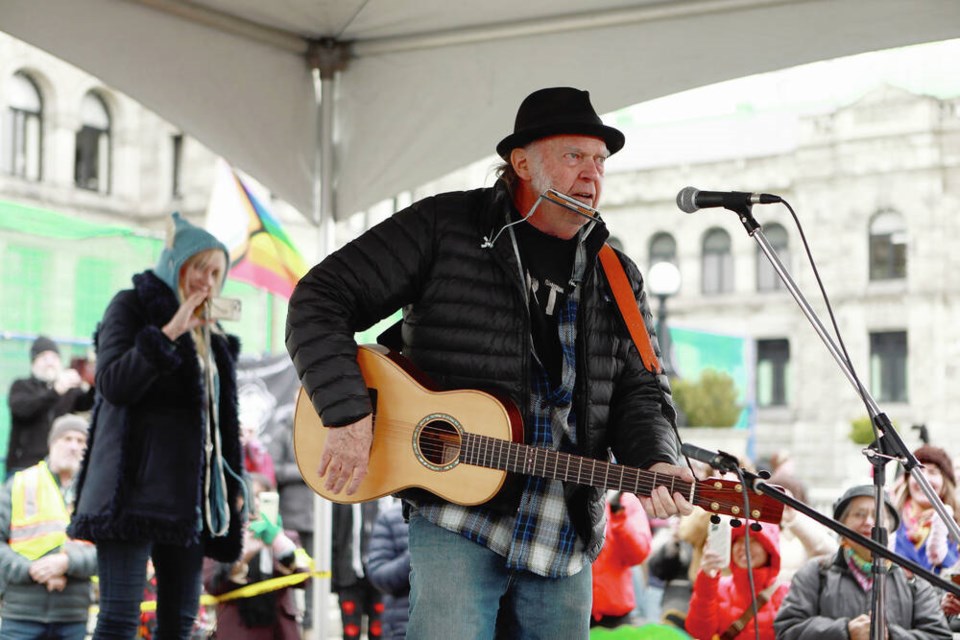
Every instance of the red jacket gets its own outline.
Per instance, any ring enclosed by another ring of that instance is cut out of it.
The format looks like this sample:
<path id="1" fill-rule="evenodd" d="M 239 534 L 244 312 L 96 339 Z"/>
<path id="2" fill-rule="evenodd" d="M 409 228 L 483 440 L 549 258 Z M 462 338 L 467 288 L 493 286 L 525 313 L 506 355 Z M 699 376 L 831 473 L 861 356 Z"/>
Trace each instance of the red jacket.
<path id="1" fill-rule="evenodd" d="M 643 562 L 650 553 L 652 535 L 647 518 L 638 498 L 625 492 L 621 497 L 622 510 L 612 514 L 609 504 L 605 505 L 607 519 L 604 545 L 593 567 L 593 594 L 592 615 L 597 621 L 604 616 L 622 616 L 630 612 L 635 606 L 631 567 Z"/>
<path id="2" fill-rule="evenodd" d="M 716 634 L 723 634 L 751 605 L 748 572 L 731 561 L 730 568 L 731 575 L 718 575 L 712 578 L 701 570 L 696 577 L 685 627 L 696 640 L 710 640 Z M 762 544 L 769 556 L 767 564 L 753 571 L 756 591 L 759 593 L 776 582 L 780 569 L 779 526 L 764 523 L 760 532 L 750 531 L 750 544 Z M 763 640 L 774 640 L 775 636 L 773 622 L 781 603 L 789 588 L 788 584 L 780 584 L 768 601 L 735 638 L 745 640 L 751 640 L 755 637 L 754 626 L 759 623 L 759 637 Z M 731 529 L 731 542 L 743 537 L 748 527 L 742 526 Z"/>

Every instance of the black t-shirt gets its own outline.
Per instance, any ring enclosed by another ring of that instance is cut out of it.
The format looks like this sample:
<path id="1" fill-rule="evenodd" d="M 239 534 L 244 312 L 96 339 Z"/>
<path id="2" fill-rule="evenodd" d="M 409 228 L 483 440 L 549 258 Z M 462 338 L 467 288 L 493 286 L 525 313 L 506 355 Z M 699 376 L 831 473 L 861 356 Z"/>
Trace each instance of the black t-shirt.
<path id="1" fill-rule="evenodd" d="M 541 232 L 527 222 L 514 226 L 526 277 L 530 304 L 532 338 L 536 353 L 546 369 L 553 387 L 559 386 L 562 374 L 562 354 L 558 330 L 558 315 L 572 289 L 570 281 L 579 237 L 564 240 Z"/>

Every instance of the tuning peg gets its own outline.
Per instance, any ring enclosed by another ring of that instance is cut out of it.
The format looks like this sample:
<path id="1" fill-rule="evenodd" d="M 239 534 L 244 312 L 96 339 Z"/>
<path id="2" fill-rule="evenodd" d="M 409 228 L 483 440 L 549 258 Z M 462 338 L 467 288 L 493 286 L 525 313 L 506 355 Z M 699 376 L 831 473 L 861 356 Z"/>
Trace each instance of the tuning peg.
<path id="1" fill-rule="evenodd" d="M 758 522 L 754 522 L 750 524 L 750 529 L 755 532 L 759 532 L 762 530 L 762 526 Z"/>
<path id="2" fill-rule="evenodd" d="M 762 479 L 765 480 L 769 479 L 771 476 L 771 472 L 765 469 L 760 471 L 759 471 L 757 475 Z"/>
<path id="3" fill-rule="evenodd" d="M 715 524 L 715 525 L 720 523 L 721 521 L 720 516 L 716 514 L 710 515 L 710 519 L 711 523 Z"/>
<path id="4" fill-rule="evenodd" d="M 742 526 L 742 522 L 738 519 L 731 519 L 730 524 L 730 526 L 736 528 Z"/>

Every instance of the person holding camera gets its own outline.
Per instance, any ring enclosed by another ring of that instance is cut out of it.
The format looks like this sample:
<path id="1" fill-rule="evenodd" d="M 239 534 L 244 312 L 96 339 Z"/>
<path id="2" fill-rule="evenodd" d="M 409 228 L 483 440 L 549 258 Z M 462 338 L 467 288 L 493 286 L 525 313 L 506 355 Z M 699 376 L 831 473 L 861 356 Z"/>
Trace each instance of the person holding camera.
<path id="1" fill-rule="evenodd" d="M 790 587 L 777 581 L 780 569 L 779 526 L 764 523 L 757 532 L 745 524 L 735 527 L 723 519 L 718 526 L 728 528 L 729 536 L 727 544 L 718 545 L 706 544 L 694 583 L 689 612 L 684 625 L 693 638 L 728 640 L 739 638 L 746 640 L 759 636 L 762 640 L 771 640 L 775 637 L 773 621 Z M 729 575 L 722 575 L 728 570 Z"/>
<path id="2" fill-rule="evenodd" d="M 6 462 L 6 470 L 8 478 L 18 471 L 35 465 L 47 455 L 47 439 L 53 422 L 58 416 L 87 411 L 93 406 L 94 393 L 74 368 L 63 368 L 59 346 L 56 342 L 48 337 L 41 335 L 36 338 L 30 348 L 31 368 L 30 377 L 15 380 L 11 386 L 8 397 L 11 419 L 11 423 Z"/>
<path id="3" fill-rule="evenodd" d="M 207 301 L 219 293 L 229 267 L 229 251 L 213 236 L 175 214 L 157 267 L 133 276 L 133 288 L 119 292 L 110 303 L 95 335 L 97 402 L 93 413 L 89 447 L 78 481 L 76 509 L 68 532 L 71 537 L 95 542 L 98 554 L 101 598 L 95 638 L 133 638 L 136 633 L 148 557 L 154 562 L 158 586 L 157 637 L 188 638 L 198 611 L 204 555 L 226 563 L 238 559 L 244 539 L 241 514 L 242 458 L 237 410 L 236 364 L 239 340 L 225 334 L 206 312 Z"/>
<path id="4" fill-rule="evenodd" d="M 273 578 L 290 575 L 298 570 L 295 552 L 298 544 L 284 531 L 282 520 L 277 511 L 277 496 L 274 484 L 264 474 L 250 473 L 249 477 L 251 488 L 251 507 L 250 524 L 246 529 L 241 557 L 235 562 L 227 563 L 206 559 L 204 565 L 204 586 L 209 594 L 217 596 Z M 300 630 L 297 620 L 298 610 L 290 585 L 246 597 L 227 600 L 217 604 L 216 617 L 217 622 L 216 637 L 224 639 L 241 638 L 248 640 L 300 640 Z M 267 495 L 274 499 L 272 509 L 267 509 Z"/>

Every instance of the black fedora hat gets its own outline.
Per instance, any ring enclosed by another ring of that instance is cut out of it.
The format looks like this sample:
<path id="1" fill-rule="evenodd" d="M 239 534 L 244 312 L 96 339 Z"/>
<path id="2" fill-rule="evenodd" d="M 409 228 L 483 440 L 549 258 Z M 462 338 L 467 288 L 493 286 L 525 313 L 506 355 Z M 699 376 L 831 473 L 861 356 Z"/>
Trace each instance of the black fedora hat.
<path id="1" fill-rule="evenodd" d="M 616 129 L 603 124 L 592 105 L 587 91 L 566 87 L 557 87 L 537 90 L 526 97 L 519 107 L 516 118 L 514 132 L 506 137 L 497 145 L 496 151 L 505 160 L 513 149 L 524 146 L 533 141 L 554 135 L 583 135 L 596 137 L 604 140 L 610 153 L 615 153 L 623 147 L 625 140 L 623 133 Z"/>

